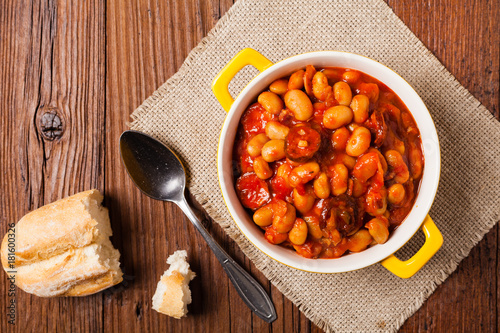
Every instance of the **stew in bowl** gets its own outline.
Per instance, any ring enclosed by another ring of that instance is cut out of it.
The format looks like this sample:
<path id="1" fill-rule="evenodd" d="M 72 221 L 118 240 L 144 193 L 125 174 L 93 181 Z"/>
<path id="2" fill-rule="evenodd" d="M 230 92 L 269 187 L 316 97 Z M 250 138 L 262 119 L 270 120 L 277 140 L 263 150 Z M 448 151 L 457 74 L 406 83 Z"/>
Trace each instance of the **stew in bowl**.
<path id="1" fill-rule="evenodd" d="M 273 81 L 246 110 L 241 118 L 234 147 L 233 158 L 236 165 L 235 186 L 239 199 L 254 221 L 263 231 L 263 236 L 270 243 L 294 249 L 298 255 L 308 258 L 337 258 L 348 252 L 359 252 L 372 245 L 385 243 L 393 230 L 401 224 L 413 206 L 418 190 L 424 164 L 419 130 L 408 108 L 394 92 L 380 81 L 362 72 L 345 68 L 318 68 L 308 65 L 287 76 Z"/>

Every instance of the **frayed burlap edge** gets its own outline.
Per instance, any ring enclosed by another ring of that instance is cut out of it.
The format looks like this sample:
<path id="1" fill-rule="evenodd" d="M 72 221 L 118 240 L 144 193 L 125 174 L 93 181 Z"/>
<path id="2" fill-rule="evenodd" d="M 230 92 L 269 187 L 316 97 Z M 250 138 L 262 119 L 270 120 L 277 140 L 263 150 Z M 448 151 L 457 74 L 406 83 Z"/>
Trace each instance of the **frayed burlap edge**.
<path id="1" fill-rule="evenodd" d="M 191 186 L 189 190 L 214 221 L 218 223 L 237 244 L 246 255 L 250 258 L 254 264 L 271 282 L 275 287 L 295 304 L 304 315 L 316 325 L 327 332 L 334 332 L 333 328 L 315 314 L 312 310 L 302 303 L 301 295 L 297 295 L 286 289 L 282 283 L 276 279 L 275 271 L 269 270 L 264 261 L 257 256 L 259 250 L 253 246 L 249 242 L 243 243 L 245 239 L 241 232 L 229 222 L 222 218 L 217 211 L 209 202 L 207 195 L 198 190 L 196 186 Z M 191 65 L 206 48 L 209 43 L 214 40 L 218 32 L 224 29 L 237 7 L 243 5 L 246 0 L 240 0 L 233 5 L 208 34 L 189 54 L 177 73 L 175 74 L 162 85 L 131 114 L 132 122 L 126 124 L 134 130 L 144 130 L 140 125 L 138 119 L 159 102 L 161 96 L 169 92 L 170 88 L 178 85 Z M 470 252 L 473 247 L 481 241 L 486 233 L 496 224 L 500 217 L 500 198 L 494 218 L 487 222 L 487 226 L 479 229 L 474 238 L 469 240 L 466 245 L 470 250 L 457 253 L 454 260 L 452 260 L 441 269 L 435 279 L 431 280 L 412 305 L 403 311 L 392 330 L 396 332 L 404 323 L 413 314 L 422 306 L 425 301 L 446 278 L 456 270 L 459 264 Z M 493 120 L 495 117 L 473 96 L 458 81 L 395 14 L 389 6 L 380 0 L 369 0 L 377 6 L 383 6 L 387 14 L 396 16 L 399 27 L 407 36 L 410 42 L 415 43 L 422 56 L 433 58 L 438 70 L 447 76 L 453 83 L 456 90 L 462 97 L 475 103 L 475 111 L 479 112 Z"/>

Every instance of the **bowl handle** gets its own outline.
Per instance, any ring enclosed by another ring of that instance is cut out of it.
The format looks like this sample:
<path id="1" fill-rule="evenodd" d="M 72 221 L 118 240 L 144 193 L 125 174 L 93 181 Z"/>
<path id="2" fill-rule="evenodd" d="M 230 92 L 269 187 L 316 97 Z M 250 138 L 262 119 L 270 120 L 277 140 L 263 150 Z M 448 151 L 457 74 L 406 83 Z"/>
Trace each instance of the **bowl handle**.
<path id="1" fill-rule="evenodd" d="M 427 215 L 422 225 L 422 231 L 424 232 L 426 239 L 424 244 L 417 253 L 407 261 L 401 261 L 393 255 L 391 255 L 380 263 L 392 273 L 401 278 L 408 278 L 412 276 L 424 266 L 434 255 L 442 245 L 443 239 L 442 235 L 429 215 Z"/>
<path id="2" fill-rule="evenodd" d="M 219 73 L 214 79 L 212 83 L 212 91 L 226 112 L 229 112 L 231 106 L 234 101 L 229 92 L 228 87 L 230 82 L 239 71 L 244 67 L 251 64 L 261 72 L 274 64 L 262 55 L 262 54 L 250 48 L 245 48 L 233 57 Z"/>

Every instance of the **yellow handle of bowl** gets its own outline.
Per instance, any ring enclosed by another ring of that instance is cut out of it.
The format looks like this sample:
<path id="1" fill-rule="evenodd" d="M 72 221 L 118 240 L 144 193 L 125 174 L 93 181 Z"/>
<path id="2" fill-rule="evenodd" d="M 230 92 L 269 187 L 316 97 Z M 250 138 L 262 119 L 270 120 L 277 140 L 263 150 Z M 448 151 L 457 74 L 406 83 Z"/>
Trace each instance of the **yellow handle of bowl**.
<path id="1" fill-rule="evenodd" d="M 429 215 L 427 215 L 422 225 L 422 231 L 424 232 L 426 239 L 424 244 L 420 250 L 412 257 L 406 261 L 402 261 L 392 255 L 382 261 L 381 264 L 392 273 L 401 278 L 408 278 L 412 276 L 422 268 L 434 255 L 442 245 L 443 241 L 443 238 L 441 233 Z"/>
<path id="2" fill-rule="evenodd" d="M 244 67 L 251 64 L 261 72 L 270 67 L 273 63 L 258 52 L 250 48 L 246 48 L 241 51 L 235 56 L 231 60 L 219 73 L 214 79 L 212 83 L 212 91 L 226 112 L 230 110 L 231 106 L 234 101 L 229 92 L 228 87 L 230 82 L 239 71 Z"/>

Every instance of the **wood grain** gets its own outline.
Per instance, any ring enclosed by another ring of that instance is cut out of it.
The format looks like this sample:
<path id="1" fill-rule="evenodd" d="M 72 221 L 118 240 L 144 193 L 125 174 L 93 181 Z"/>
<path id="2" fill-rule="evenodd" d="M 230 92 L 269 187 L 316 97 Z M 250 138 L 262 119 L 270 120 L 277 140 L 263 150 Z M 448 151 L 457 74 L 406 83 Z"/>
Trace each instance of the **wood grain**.
<path id="1" fill-rule="evenodd" d="M 268 282 L 217 224 L 208 221 L 207 226 L 218 242 L 270 292 L 278 314 L 278 320 L 270 326 L 253 315 L 242 302 L 217 261 L 196 231 L 176 206 L 151 200 L 136 189 L 122 167 L 117 146 L 119 137 L 135 108 L 178 70 L 189 53 L 232 5 L 232 0 L 185 0 L 85 1 L 81 2 L 10 0 L 3 2 L 0 8 L 0 140 L 0 227 L 3 232 L 28 211 L 72 193 L 95 187 L 105 192 L 105 205 L 109 207 L 114 234 L 112 241 L 121 253 L 125 280 L 123 284 L 105 292 L 85 298 L 41 299 L 17 290 L 17 320 L 15 326 L 8 324 L 3 311 L 0 317 L 0 331 L 123 332 L 192 332 L 209 331 L 232 332 L 321 332 L 296 307 Z M 499 84 L 500 64 L 500 1 L 409 1 L 387 0 L 394 11 L 467 89 L 498 117 L 500 106 Z M 500 300 L 499 259 L 499 234 L 497 225 L 412 317 L 401 327 L 403 332 L 429 331 L 444 332 L 478 331 L 495 332 L 499 329 L 498 304 Z M 167 267 L 165 259 L 178 248 L 187 249 L 193 269 L 199 276 L 190 284 L 196 299 L 191 306 L 189 318 L 177 320 L 158 314 L 151 309 L 151 299 L 160 276 Z M 42 134 L 41 119 L 52 119 L 50 115 L 57 114 L 62 122 L 62 136 L 46 125 Z M 6 278 L 0 280 L 0 305 L 4 310 L 8 303 Z M 57 136 L 49 141 L 50 134 Z"/>
<path id="2" fill-rule="evenodd" d="M 97 1 L 89 1 L 76 5 L 44 1 L 10 1 L 2 4 L 0 30 L 1 45 L 0 88 L 1 132 L 0 168 L 1 194 L 0 219 L 3 234 L 8 224 L 16 221 L 28 211 L 66 196 L 86 189 L 97 188 L 104 190 L 104 150 L 105 56 L 105 37 L 104 4 Z M 99 294 L 83 298 L 41 299 L 17 290 L 17 320 L 15 326 L 8 325 L 4 310 L 9 300 L 6 293 L 6 278 L 2 274 L 0 299 L 1 311 L 0 331 L 7 332 L 14 329 L 18 332 L 47 331 L 97 331 L 102 329 L 103 296 Z M 40 121 L 48 111 L 62 119 L 63 133 L 50 141 L 42 133 Z"/>

